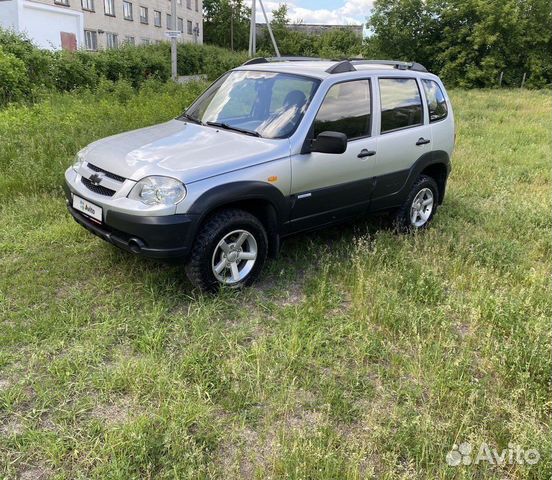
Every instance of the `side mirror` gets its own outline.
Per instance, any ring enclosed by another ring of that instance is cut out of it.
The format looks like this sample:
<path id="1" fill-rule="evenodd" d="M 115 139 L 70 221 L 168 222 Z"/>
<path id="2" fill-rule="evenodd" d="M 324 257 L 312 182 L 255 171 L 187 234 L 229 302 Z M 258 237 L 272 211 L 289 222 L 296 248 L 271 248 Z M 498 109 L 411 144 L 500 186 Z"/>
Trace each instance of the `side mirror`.
<path id="1" fill-rule="evenodd" d="M 347 148 L 347 136 L 343 133 L 331 131 L 323 131 L 312 141 L 311 148 L 311 152 L 329 153 L 336 154 L 341 154 L 345 152 Z"/>

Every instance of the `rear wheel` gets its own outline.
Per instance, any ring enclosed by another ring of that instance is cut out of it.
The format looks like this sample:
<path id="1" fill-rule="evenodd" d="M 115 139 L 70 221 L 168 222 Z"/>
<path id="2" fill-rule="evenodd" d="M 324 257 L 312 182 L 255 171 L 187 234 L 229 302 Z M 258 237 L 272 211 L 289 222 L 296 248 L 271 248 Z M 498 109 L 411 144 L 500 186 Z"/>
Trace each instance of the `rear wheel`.
<path id="1" fill-rule="evenodd" d="M 234 288 L 250 285 L 258 276 L 265 262 L 267 254 L 267 236 L 264 227 L 256 217 L 245 211 L 236 209 L 229 209 L 218 212 L 202 226 L 193 246 L 191 256 L 186 268 L 186 272 L 191 282 L 205 291 L 215 291 L 222 286 Z"/>
<path id="2" fill-rule="evenodd" d="M 438 188 L 437 184 L 433 178 L 422 174 L 414 184 L 405 202 L 398 211 L 395 218 L 395 224 L 398 229 L 404 231 L 411 231 L 426 228 L 432 219 L 437 209 L 438 193 Z"/>

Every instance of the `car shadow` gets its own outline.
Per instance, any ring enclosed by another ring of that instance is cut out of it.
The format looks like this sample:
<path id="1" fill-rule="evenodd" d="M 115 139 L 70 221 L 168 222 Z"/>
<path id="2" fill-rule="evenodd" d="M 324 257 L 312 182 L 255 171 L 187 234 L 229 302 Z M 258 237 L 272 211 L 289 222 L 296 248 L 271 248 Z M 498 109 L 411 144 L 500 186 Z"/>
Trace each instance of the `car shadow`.
<path id="1" fill-rule="evenodd" d="M 269 260 L 261 277 L 261 282 L 270 282 L 271 270 L 285 268 L 296 269 L 295 273 L 291 272 L 290 277 L 300 276 L 306 265 L 312 265 L 325 253 L 329 253 L 334 257 L 347 256 L 347 247 L 359 236 L 373 235 L 379 231 L 392 229 L 392 220 L 390 216 L 383 214 L 378 216 L 364 217 L 346 221 L 321 229 L 296 234 L 283 240 L 278 257 L 274 260 Z M 147 284 L 148 288 L 161 296 L 173 295 L 177 289 L 181 295 L 194 297 L 202 294 L 189 281 L 185 273 L 183 260 L 162 261 L 133 255 L 110 244 L 105 244 L 107 259 L 112 268 L 121 271 L 123 277 L 138 279 Z"/>

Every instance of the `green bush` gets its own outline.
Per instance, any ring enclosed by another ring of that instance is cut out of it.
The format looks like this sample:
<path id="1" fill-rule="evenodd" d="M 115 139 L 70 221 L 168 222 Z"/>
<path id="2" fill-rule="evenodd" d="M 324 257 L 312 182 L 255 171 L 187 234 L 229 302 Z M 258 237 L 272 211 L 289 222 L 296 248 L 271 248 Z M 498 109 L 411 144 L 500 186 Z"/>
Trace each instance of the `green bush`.
<path id="1" fill-rule="evenodd" d="M 27 74 L 24 62 L 11 53 L 4 52 L 0 45 L 0 105 L 23 99 L 29 92 L 29 87 Z"/>
<path id="2" fill-rule="evenodd" d="M 247 60 L 248 56 L 246 52 L 233 52 L 223 48 L 210 45 L 201 45 L 185 43 L 178 45 L 178 71 L 179 75 L 185 75 L 206 74 L 209 79 L 214 79 L 218 77 L 228 70 L 240 65 Z"/>
<path id="3" fill-rule="evenodd" d="M 10 31 L 0 29 L 0 47 L 2 51 L 0 59 L 0 93 L 0 105 L 15 101 L 35 101 L 45 92 L 54 90 L 63 91 L 71 91 L 77 89 L 97 89 L 99 84 L 103 90 L 113 88 L 113 82 L 123 81 L 117 84 L 122 98 L 128 98 L 129 94 L 128 88 L 137 89 L 150 80 L 165 82 L 171 77 L 170 42 L 164 42 L 160 44 L 143 46 L 124 46 L 119 49 L 94 52 L 79 51 L 75 52 L 59 51 L 53 52 L 37 48 L 28 38 Z M 206 74 L 210 79 L 214 79 L 226 71 L 241 64 L 248 58 L 246 52 L 232 52 L 219 47 L 186 43 L 178 45 L 178 63 L 177 67 L 179 75 Z"/>
<path id="4" fill-rule="evenodd" d="M 68 91 L 83 87 L 87 87 L 92 88 L 96 86 L 98 82 L 98 75 L 96 71 L 94 63 L 89 60 L 86 55 L 72 52 L 60 51 L 53 56 L 52 67 L 52 74 L 56 88 L 61 91 Z"/>
<path id="5" fill-rule="evenodd" d="M 123 79 L 130 81 L 134 87 L 139 87 L 143 81 L 150 78 L 155 78 L 166 82 L 170 77 L 170 57 L 162 51 L 162 46 L 125 46 L 116 50 L 107 50 L 95 53 L 86 53 L 86 55 L 92 58 L 100 75 L 112 81 Z"/>

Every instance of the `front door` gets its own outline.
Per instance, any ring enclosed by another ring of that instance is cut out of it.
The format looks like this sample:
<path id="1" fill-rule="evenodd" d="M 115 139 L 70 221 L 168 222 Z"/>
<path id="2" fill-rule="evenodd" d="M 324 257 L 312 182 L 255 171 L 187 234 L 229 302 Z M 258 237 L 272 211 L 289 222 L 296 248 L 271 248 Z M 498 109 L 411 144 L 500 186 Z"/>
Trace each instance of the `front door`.
<path id="1" fill-rule="evenodd" d="M 371 82 L 368 78 L 338 83 L 330 87 L 314 121 L 313 128 L 313 138 L 323 131 L 334 131 L 346 134 L 348 139 L 347 150 L 342 154 L 331 154 L 316 152 L 292 156 L 292 203 L 291 220 L 296 228 L 320 225 L 367 208 L 372 187 L 373 166 L 376 159 L 376 147 L 377 139 L 371 137 L 372 115 Z"/>

